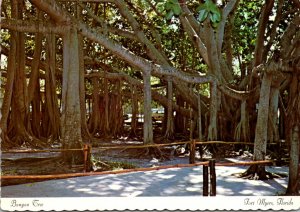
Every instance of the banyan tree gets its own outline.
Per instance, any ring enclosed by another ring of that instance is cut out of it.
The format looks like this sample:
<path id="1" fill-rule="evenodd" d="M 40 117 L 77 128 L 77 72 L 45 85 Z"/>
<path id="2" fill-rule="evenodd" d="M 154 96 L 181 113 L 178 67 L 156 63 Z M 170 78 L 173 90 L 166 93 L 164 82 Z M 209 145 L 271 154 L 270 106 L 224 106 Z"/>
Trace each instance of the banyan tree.
<path id="1" fill-rule="evenodd" d="M 232 140 L 244 142 L 254 142 L 254 160 L 261 160 L 265 159 L 268 142 L 278 142 L 284 138 L 294 150 L 299 146 L 300 109 L 299 104 L 300 45 L 299 41 L 300 7 L 298 0 L 283 1 L 279 0 L 250 2 L 240 0 L 206 1 L 170 0 L 16 0 L 3 0 L 1 8 L 1 54 L 5 61 L 1 68 L 4 95 L 2 100 L 1 135 L 3 147 L 19 146 L 25 144 L 40 147 L 46 146 L 59 139 L 63 148 L 79 148 L 85 143 L 92 143 L 95 138 L 120 137 L 126 133 L 137 138 L 138 112 L 143 111 L 143 143 L 148 144 L 154 143 L 154 138 L 151 107 L 154 102 L 164 108 L 165 113 L 162 136 L 166 140 L 174 138 L 176 134 L 190 132 L 190 137 L 202 140 Z M 264 179 L 268 176 L 263 167 L 251 166 L 244 175 Z M 132 118 L 129 133 L 124 130 L 124 106 L 130 103 Z M 83 159 L 74 152 L 64 152 L 64 160 L 78 164 Z M 299 151 L 292 151 L 293 167 Z M 158 79 L 157 85 L 153 86 L 153 79 Z"/>

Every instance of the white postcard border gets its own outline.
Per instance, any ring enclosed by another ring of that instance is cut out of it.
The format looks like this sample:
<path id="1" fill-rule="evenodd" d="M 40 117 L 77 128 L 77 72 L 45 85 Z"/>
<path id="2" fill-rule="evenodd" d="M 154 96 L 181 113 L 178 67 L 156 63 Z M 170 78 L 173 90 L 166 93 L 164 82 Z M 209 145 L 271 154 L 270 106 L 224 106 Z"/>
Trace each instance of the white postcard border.
<path id="1" fill-rule="evenodd" d="M 28 210 L 33 211 L 40 211 L 42 210 L 47 211 L 54 210 L 58 211 L 67 210 L 75 210 L 79 211 L 88 210 L 278 210 L 300 210 L 300 196 L 262 196 L 258 197 L 250 196 L 235 196 L 227 197 L 223 196 L 217 197 L 185 196 L 187 197 L 92 197 L 70 198 L 65 197 L 59 198 L 1 198 L 1 209 L 5 211 L 24 211 Z"/>

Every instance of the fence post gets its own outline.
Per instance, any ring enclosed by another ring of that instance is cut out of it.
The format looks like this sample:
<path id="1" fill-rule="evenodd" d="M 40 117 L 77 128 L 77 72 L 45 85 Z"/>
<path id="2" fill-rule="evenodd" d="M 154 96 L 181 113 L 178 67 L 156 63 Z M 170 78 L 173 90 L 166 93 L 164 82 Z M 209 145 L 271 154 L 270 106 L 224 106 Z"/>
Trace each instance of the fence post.
<path id="1" fill-rule="evenodd" d="M 88 145 L 86 144 L 85 143 L 83 148 L 84 158 L 84 172 L 87 172 L 88 166 L 87 162 L 88 158 Z"/>
<path id="2" fill-rule="evenodd" d="M 85 172 L 89 172 L 90 170 L 90 158 L 91 150 L 91 146 L 87 144 L 84 144 L 83 149 L 84 165 L 83 163 L 84 169 L 83 171 Z"/>
<path id="3" fill-rule="evenodd" d="M 210 196 L 216 196 L 216 178 L 215 165 L 215 161 L 216 160 L 212 159 L 209 161 L 210 173 Z"/>
<path id="4" fill-rule="evenodd" d="M 190 149 L 189 162 L 190 164 L 194 164 L 195 162 L 195 150 L 196 148 L 195 139 L 192 139 L 190 142 Z"/>
<path id="5" fill-rule="evenodd" d="M 208 196 L 208 178 L 209 180 L 208 175 L 208 165 L 203 165 L 203 196 Z"/>

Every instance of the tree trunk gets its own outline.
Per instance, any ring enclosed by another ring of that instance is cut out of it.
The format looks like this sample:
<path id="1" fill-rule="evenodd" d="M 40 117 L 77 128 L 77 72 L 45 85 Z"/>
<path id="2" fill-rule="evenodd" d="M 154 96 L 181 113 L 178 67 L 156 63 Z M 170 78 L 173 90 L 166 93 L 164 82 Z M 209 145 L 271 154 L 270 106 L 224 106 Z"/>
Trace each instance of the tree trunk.
<path id="1" fill-rule="evenodd" d="M 241 104 L 241 113 L 240 122 L 237 124 L 234 135 L 234 140 L 241 142 L 249 142 L 250 138 L 249 118 L 248 115 L 247 106 L 247 102 L 245 101 L 244 100 Z"/>
<path id="2" fill-rule="evenodd" d="M 1 120 L 0 124 L 1 132 L 2 146 L 6 146 L 9 140 L 7 134 L 8 123 L 11 104 L 12 104 L 12 95 L 13 91 L 15 74 L 16 70 L 16 62 L 15 64 L 16 59 L 15 57 L 16 55 L 17 45 L 16 41 L 17 37 L 17 33 L 12 31 L 10 41 L 10 49 L 8 57 L 7 72 L 7 80 L 6 82 L 4 96 L 1 109 Z"/>
<path id="3" fill-rule="evenodd" d="M 130 132 L 129 137 L 137 137 L 137 121 L 138 107 L 137 90 L 136 86 L 132 85 L 131 86 L 131 107 L 132 111 L 131 122 L 131 128 Z"/>
<path id="4" fill-rule="evenodd" d="M 255 134 L 254 149 L 254 156 L 253 160 L 256 161 L 265 160 L 267 145 L 267 133 L 269 108 L 270 94 L 271 81 L 272 77 L 269 73 L 265 72 L 263 75 L 262 82 L 260 90 L 260 94 L 258 112 L 256 128 Z M 258 165 L 253 165 L 249 167 L 249 169 L 242 175 L 249 176 L 251 178 L 265 180 L 263 179 L 267 179 L 265 168 L 264 166 Z"/>
<path id="5" fill-rule="evenodd" d="M 118 80 L 116 83 L 116 89 L 115 89 L 117 93 L 116 98 L 116 103 L 115 107 L 116 113 L 116 117 L 115 122 L 116 120 L 114 131 L 114 135 L 116 138 L 121 136 L 123 132 L 124 120 L 123 116 L 122 97 L 122 84 L 121 80 Z"/>
<path id="6" fill-rule="evenodd" d="M 168 100 L 167 117 L 167 123 L 165 137 L 168 139 L 172 139 L 174 136 L 174 130 L 173 113 L 173 92 L 172 79 L 170 78 L 168 78 L 167 85 L 167 96 Z"/>
<path id="7" fill-rule="evenodd" d="M 80 98 L 81 118 L 81 123 L 82 137 L 85 143 L 89 142 L 91 139 L 91 135 L 88 128 L 87 124 L 86 115 L 87 114 L 86 109 L 85 87 L 85 80 L 84 76 L 85 74 L 84 55 L 84 49 L 83 36 L 80 34 L 78 34 L 78 45 L 79 63 L 79 67 L 80 75 L 79 73 L 80 87 Z M 82 11 L 81 10 L 78 5 L 77 9 L 78 16 L 79 18 Z"/>
<path id="8" fill-rule="evenodd" d="M 108 86 L 109 86 L 108 80 L 105 75 L 104 80 L 104 104 L 105 102 L 104 108 L 105 112 L 104 110 L 104 136 L 106 137 L 108 135 L 109 131 L 109 120 L 110 122 L 109 117 L 109 90 Z M 105 71 L 106 73 L 106 70 Z"/>
<path id="9" fill-rule="evenodd" d="M 56 42 L 55 35 L 51 34 L 47 36 L 47 46 L 46 61 L 47 61 L 45 77 L 45 101 L 47 109 L 48 116 L 49 118 L 48 131 L 46 136 L 49 137 L 51 136 L 53 140 L 59 139 L 60 133 L 59 112 L 57 95 L 56 92 L 56 79 L 55 75 L 56 63 Z"/>
<path id="10" fill-rule="evenodd" d="M 198 138 L 201 142 L 202 140 L 202 128 L 201 113 L 201 96 L 202 95 L 198 94 Z"/>
<path id="11" fill-rule="evenodd" d="M 298 195 L 299 193 L 298 187 L 299 179 L 299 138 L 300 140 L 299 132 L 299 128 L 296 124 L 292 129 L 290 129 L 291 136 L 290 143 L 290 155 L 289 172 L 289 176 L 288 187 L 286 193 L 286 194 L 291 195 Z"/>
<path id="12" fill-rule="evenodd" d="M 91 115 L 89 121 L 89 130 L 92 135 L 95 135 L 100 129 L 100 115 L 102 115 L 98 113 L 102 112 L 98 110 L 100 110 L 100 100 L 99 96 L 100 84 L 98 79 L 96 78 L 92 78 L 92 85 L 93 89 L 92 94 L 92 108 Z"/>
<path id="13" fill-rule="evenodd" d="M 269 117 L 268 132 L 268 138 L 269 142 L 278 142 L 279 140 L 279 129 L 277 124 L 278 122 L 278 111 L 279 93 L 279 88 L 271 88 L 270 99 Z"/>
<path id="14" fill-rule="evenodd" d="M 16 145 L 20 145 L 24 143 L 34 146 L 39 145 L 37 140 L 27 132 L 27 128 L 29 128 L 29 108 L 27 105 L 27 89 L 25 67 L 25 37 L 24 33 L 18 32 L 16 34 L 16 55 L 14 55 L 16 64 L 16 69 L 15 76 L 19 76 L 14 78 L 15 81 L 13 87 L 12 105 L 11 110 L 12 119 L 10 123 L 12 125 L 13 131 L 11 134 L 12 138 Z M 23 2 L 12 1 L 12 17 L 22 19 L 23 13 Z"/>
<path id="15" fill-rule="evenodd" d="M 153 134 L 152 119 L 151 100 L 151 83 L 150 79 L 151 79 L 150 71 L 145 71 L 143 72 L 144 88 L 144 116 L 143 133 L 144 131 L 143 138 L 144 144 L 152 144 L 153 142 Z"/>
<path id="16" fill-rule="evenodd" d="M 175 127 L 174 125 L 175 131 L 177 133 L 185 133 L 186 131 L 186 117 L 182 115 L 182 114 L 177 111 L 175 117 L 174 123 Z M 179 94 L 177 94 L 176 99 L 177 105 L 180 107 L 184 108 L 185 106 L 185 102 L 181 95 Z"/>
<path id="17" fill-rule="evenodd" d="M 210 105 L 210 118 L 208 130 L 208 140 L 216 140 L 217 138 L 218 133 L 217 126 L 217 121 L 218 103 L 218 94 L 217 87 L 216 83 L 211 83 L 211 91 L 210 96 L 211 100 Z"/>
<path id="18" fill-rule="evenodd" d="M 256 130 L 255 134 L 254 153 L 254 160 L 256 161 L 260 160 L 264 160 L 266 155 L 267 139 L 267 133 L 268 119 L 269 109 L 270 93 L 271 79 L 271 75 L 267 73 L 264 73 L 260 90 L 260 94 L 258 112 Z"/>
<path id="19" fill-rule="evenodd" d="M 78 42 L 77 29 L 71 28 L 64 34 L 63 41 L 63 76 L 62 99 L 62 116 L 61 120 L 63 149 L 82 148 L 81 125 L 80 95 L 80 81 L 79 77 L 80 73 L 79 66 L 79 53 L 78 51 L 79 47 Z M 83 164 L 83 155 L 81 151 L 66 151 L 62 153 L 64 161 L 71 165 L 76 164 Z"/>
<path id="20" fill-rule="evenodd" d="M 299 145 L 300 134 L 299 136 L 300 124 L 300 95 L 299 91 L 300 87 L 300 76 L 297 69 L 295 67 L 290 87 L 289 92 L 288 110 L 286 122 L 286 126 L 287 140 L 290 141 L 290 154 L 289 175 L 289 179 L 287 191 L 287 194 L 294 195 L 299 194 L 299 156 L 300 152 Z"/>

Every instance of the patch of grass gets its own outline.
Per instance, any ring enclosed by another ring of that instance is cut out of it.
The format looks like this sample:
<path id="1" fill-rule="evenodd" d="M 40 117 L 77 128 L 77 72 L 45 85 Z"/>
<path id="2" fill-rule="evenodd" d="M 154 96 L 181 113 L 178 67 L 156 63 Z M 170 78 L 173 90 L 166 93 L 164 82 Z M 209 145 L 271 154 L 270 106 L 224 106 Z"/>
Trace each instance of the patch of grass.
<path id="1" fill-rule="evenodd" d="M 1 172 L 1 175 L 17 175 L 18 173 L 17 169 L 12 169 L 10 170 L 4 170 L 6 171 L 2 170 Z"/>
<path id="2" fill-rule="evenodd" d="M 124 161 L 107 161 L 101 160 L 101 158 L 92 157 L 92 161 L 93 165 L 95 171 L 105 171 L 114 170 L 131 169 L 137 168 L 139 167 L 130 162 Z"/>
<path id="3" fill-rule="evenodd" d="M 125 161 L 108 161 L 107 164 L 113 169 L 111 170 L 122 169 L 133 169 L 138 167 L 132 163 Z"/>

